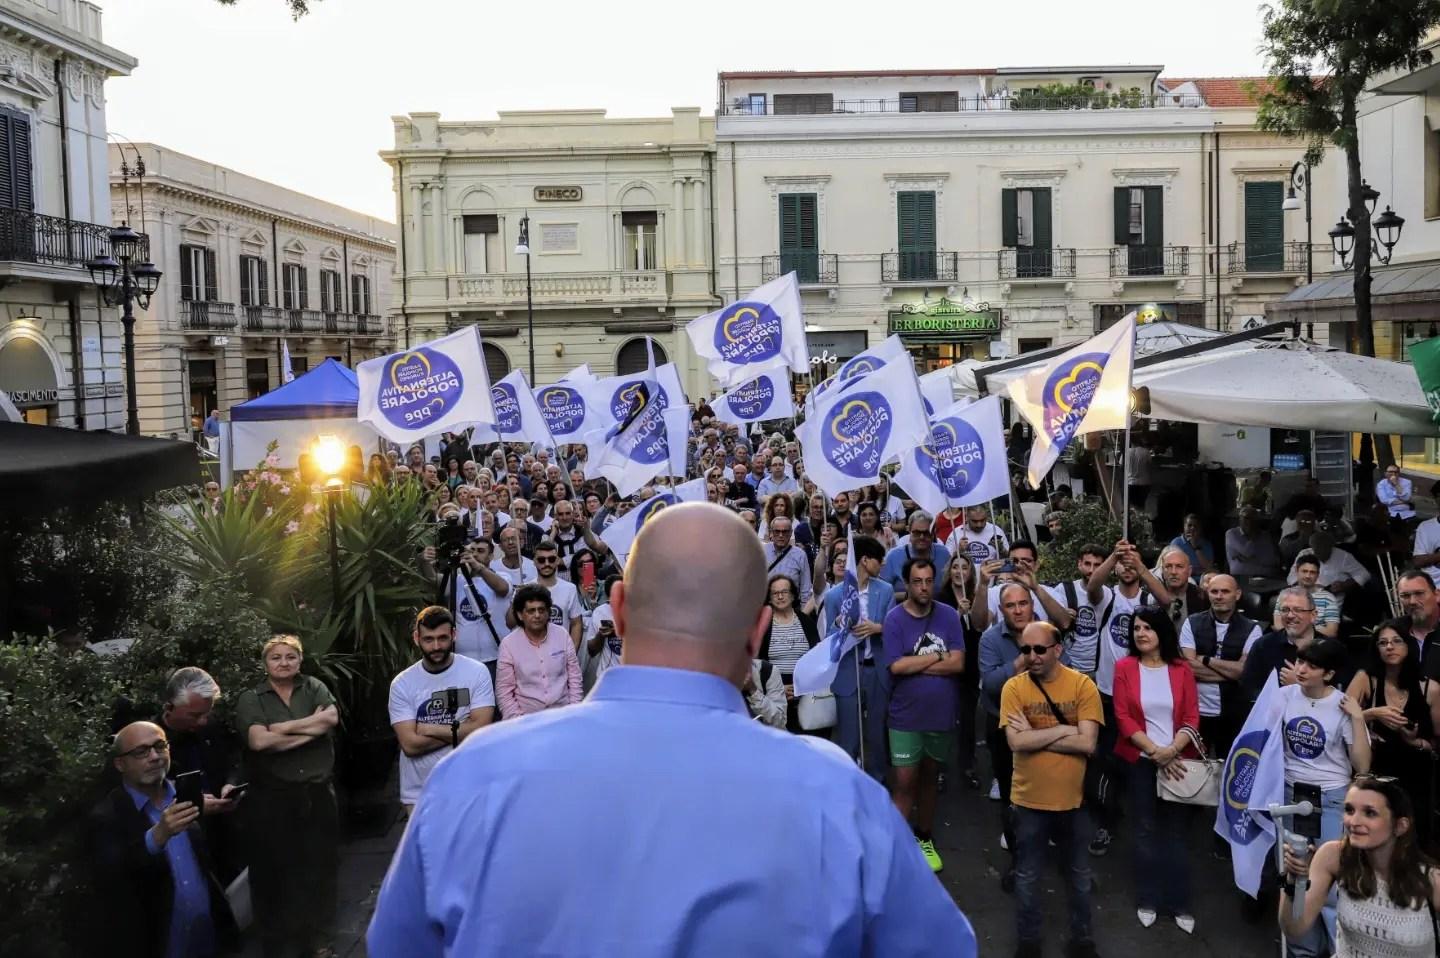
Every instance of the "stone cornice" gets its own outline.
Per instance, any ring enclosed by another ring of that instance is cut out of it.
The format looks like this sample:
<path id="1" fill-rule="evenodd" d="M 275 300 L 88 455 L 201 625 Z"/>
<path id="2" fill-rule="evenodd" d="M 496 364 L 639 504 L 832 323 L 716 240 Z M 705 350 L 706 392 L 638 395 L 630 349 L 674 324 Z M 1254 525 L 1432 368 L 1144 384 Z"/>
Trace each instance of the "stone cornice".
<path id="1" fill-rule="evenodd" d="M 395 254 L 397 245 L 385 238 L 336 224 L 305 218 L 289 212 L 264 205 L 240 200 L 189 185 L 163 179 L 146 178 L 146 194 L 185 200 L 193 204 L 203 204 L 214 209 L 262 219 L 267 221 L 272 219 L 291 227 L 369 247 L 376 251 Z M 118 181 L 112 178 L 112 192 L 118 185 Z M 162 205 L 152 202 L 158 210 Z M 178 206 L 169 207 L 178 210 Z"/>

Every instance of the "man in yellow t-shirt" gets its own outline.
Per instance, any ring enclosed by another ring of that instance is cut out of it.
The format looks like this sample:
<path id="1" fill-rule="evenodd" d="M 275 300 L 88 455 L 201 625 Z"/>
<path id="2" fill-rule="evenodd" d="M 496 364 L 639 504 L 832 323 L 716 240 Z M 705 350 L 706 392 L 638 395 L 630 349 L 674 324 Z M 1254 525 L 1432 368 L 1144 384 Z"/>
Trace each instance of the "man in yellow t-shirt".
<path id="1" fill-rule="evenodd" d="M 1065 857 L 1070 900 L 1068 958 L 1092 958 L 1096 954 L 1090 919 L 1089 819 L 1081 810 L 1086 759 L 1094 751 L 1103 714 L 1099 693 L 1091 678 L 1060 663 L 1063 648 L 1058 630 L 1048 622 L 1033 622 L 1022 631 L 1018 646 L 1026 669 L 1006 682 L 1001 693 L 1000 722 L 1015 758 L 1011 793 L 1016 841 L 1017 958 L 1040 958 L 1043 922 L 1038 882 L 1051 839 Z"/>

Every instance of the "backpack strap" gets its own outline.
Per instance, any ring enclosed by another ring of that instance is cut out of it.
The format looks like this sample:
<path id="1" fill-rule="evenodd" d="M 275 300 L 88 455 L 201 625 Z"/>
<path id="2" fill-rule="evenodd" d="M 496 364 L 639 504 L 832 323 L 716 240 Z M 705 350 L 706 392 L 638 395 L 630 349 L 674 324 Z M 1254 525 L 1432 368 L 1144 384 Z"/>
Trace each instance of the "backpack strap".
<path id="1" fill-rule="evenodd" d="M 1037 689 L 1041 692 L 1058 723 L 1062 725 L 1069 725 L 1063 714 L 1045 689 L 1043 683 L 1032 673 L 1027 673 Z"/>

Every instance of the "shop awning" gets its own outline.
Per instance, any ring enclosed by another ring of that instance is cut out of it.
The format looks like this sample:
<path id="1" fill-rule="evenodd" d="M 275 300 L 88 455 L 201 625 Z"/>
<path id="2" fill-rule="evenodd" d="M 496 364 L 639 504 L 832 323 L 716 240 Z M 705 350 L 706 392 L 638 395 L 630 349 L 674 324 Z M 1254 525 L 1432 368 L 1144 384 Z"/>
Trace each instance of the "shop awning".
<path id="1" fill-rule="evenodd" d="M 1346 272 L 1333 274 L 1296 289 L 1282 299 L 1268 303 L 1266 307 L 1267 319 L 1273 322 L 1314 320 L 1328 322 L 1348 322 L 1354 320 L 1354 275 Z M 1371 294 L 1374 306 L 1398 306 L 1404 304 L 1426 304 L 1429 310 L 1440 300 L 1440 263 L 1429 262 L 1373 270 Z M 1335 311 L 1343 311 L 1338 315 L 1321 316 Z M 1416 319 L 1424 316 L 1408 316 L 1399 318 Z"/>
<path id="2" fill-rule="evenodd" d="M 5 509 L 28 513 L 70 504 L 90 504 L 98 500 L 128 500 L 140 498 L 156 491 L 201 482 L 201 469 L 195 447 L 189 442 L 0 421 L 0 501 Z"/>

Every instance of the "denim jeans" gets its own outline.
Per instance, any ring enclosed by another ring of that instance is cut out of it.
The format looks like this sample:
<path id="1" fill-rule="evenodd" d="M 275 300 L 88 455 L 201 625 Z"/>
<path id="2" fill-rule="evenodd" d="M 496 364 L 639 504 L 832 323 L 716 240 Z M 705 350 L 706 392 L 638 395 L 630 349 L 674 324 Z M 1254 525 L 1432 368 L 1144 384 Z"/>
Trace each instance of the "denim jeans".
<path id="1" fill-rule="evenodd" d="M 1287 958 L 1313 958 L 1333 952 L 1335 937 L 1335 908 L 1337 900 L 1336 889 L 1332 887 L 1330 894 L 1319 918 L 1305 934 L 1286 941 Z M 1343 805 L 1348 785 L 1322 792 L 1321 825 L 1321 837 L 1312 843 L 1318 848 L 1323 843 L 1341 838 L 1343 829 Z M 1286 803 L 1294 803 L 1292 783 L 1286 782 Z"/>
<path id="2" fill-rule="evenodd" d="M 1042 939 L 1043 916 L 1039 876 L 1049 852 L 1049 840 L 1054 839 L 1068 886 L 1069 918 L 1069 937 L 1071 941 L 1092 941 L 1090 900 L 1092 881 L 1088 850 L 1091 829 L 1089 816 L 1079 808 L 1061 812 L 1036 810 L 1014 805 L 1013 818 L 1017 844 L 1015 885 L 1017 936 L 1020 941 L 1039 943 Z"/>
<path id="3" fill-rule="evenodd" d="M 888 697 L 880 663 L 861 666 L 859 687 L 864 696 L 864 729 L 865 771 L 878 782 L 885 784 L 889 766 L 889 751 L 886 733 L 886 721 L 888 709 Z M 853 758 L 859 758 L 862 732 L 858 696 L 836 693 L 835 697 L 837 718 L 834 741 Z"/>
<path id="4" fill-rule="evenodd" d="M 1190 914 L 1190 872 L 1185 837 L 1195 807 L 1159 799 L 1157 795 L 1157 766 L 1149 760 L 1142 758 L 1128 767 L 1129 790 L 1128 809 L 1134 825 L 1133 872 L 1136 906 L 1173 915 Z"/>

